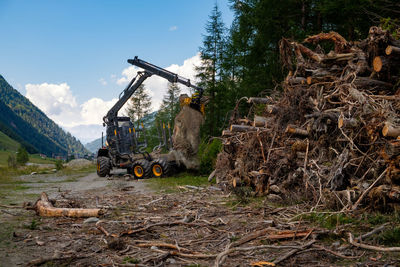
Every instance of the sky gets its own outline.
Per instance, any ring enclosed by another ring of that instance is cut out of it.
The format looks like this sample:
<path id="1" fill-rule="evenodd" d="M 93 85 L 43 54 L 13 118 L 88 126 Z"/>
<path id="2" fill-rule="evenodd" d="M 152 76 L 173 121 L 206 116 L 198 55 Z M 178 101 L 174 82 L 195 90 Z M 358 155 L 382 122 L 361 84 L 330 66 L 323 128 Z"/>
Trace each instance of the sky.
<path id="1" fill-rule="evenodd" d="M 200 65 L 199 47 L 201 47 L 207 21 L 216 2 L 226 26 L 231 24 L 233 17 L 228 0 L 132 0 L 128 1 L 96 0 L 70 0 L 46 1 L 0 0 L 0 74 L 16 89 L 58 124 L 85 144 L 101 136 L 101 132 L 105 130 L 102 125 L 102 118 L 117 100 L 120 93 L 139 69 L 127 63 L 127 59 L 137 56 L 144 60 L 195 81 L 194 65 Z M 152 110 L 157 110 L 167 89 L 167 80 L 153 76 L 144 83 L 152 99 Z M 184 86 L 180 86 L 183 92 L 189 92 Z"/>

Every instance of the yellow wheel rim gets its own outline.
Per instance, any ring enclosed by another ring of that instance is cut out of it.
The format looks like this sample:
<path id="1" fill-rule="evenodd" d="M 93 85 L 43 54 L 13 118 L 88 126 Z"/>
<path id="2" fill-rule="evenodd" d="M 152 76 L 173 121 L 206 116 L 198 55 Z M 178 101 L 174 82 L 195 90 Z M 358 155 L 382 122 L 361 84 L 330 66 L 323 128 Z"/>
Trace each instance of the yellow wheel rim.
<path id="1" fill-rule="evenodd" d="M 155 164 L 154 166 L 153 164 L 152 171 L 154 175 L 154 176 L 158 177 L 162 176 L 163 172 L 162 171 L 162 166 L 158 164 Z"/>
<path id="2" fill-rule="evenodd" d="M 143 177 L 144 173 L 144 168 L 143 170 L 142 166 L 135 166 L 134 169 L 134 175 L 139 178 Z"/>
<path id="3" fill-rule="evenodd" d="M 100 171 L 100 163 L 97 163 L 97 170 Z"/>

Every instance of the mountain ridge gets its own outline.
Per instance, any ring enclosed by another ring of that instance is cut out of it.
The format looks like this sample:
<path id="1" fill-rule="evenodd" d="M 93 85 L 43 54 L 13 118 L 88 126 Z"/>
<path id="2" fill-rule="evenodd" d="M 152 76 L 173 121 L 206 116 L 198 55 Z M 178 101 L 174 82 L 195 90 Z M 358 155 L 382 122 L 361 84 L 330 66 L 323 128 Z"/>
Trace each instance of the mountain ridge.
<path id="1" fill-rule="evenodd" d="M 83 155 L 88 153 L 83 144 L 68 132 L 66 132 L 37 107 L 28 99 L 16 90 L 0 75 L 0 108 L 3 115 L 0 114 L 0 130 L 13 139 L 19 142 L 26 147 L 29 152 L 35 151 L 43 153 L 49 156 L 56 154 L 65 156 L 71 154 Z"/>

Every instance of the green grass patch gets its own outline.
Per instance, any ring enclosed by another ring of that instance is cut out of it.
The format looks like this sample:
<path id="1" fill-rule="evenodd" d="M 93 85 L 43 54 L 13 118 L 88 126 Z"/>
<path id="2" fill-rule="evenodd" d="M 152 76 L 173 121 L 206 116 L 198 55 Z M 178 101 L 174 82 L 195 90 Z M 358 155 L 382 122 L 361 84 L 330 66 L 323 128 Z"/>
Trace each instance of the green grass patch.
<path id="1" fill-rule="evenodd" d="M 96 167 L 93 163 L 93 165 L 87 166 L 80 168 L 69 168 L 69 167 L 61 169 L 61 170 L 56 173 L 59 175 L 66 175 L 79 174 L 83 175 L 84 174 L 91 173 L 96 171 Z"/>
<path id="2" fill-rule="evenodd" d="M 38 154 L 33 154 L 29 155 L 29 162 L 39 164 L 55 164 L 55 161 L 57 160 L 50 158 L 43 158 Z"/>
<path id="3" fill-rule="evenodd" d="M 8 136 L 2 132 L 0 130 L 0 149 L 5 150 L 17 151 L 20 145 L 18 142 L 12 139 Z"/>
<path id="4" fill-rule="evenodd" d="M 362 217 L 363 220 L 373 226 L 378 225 L 380 225 L 388 222 L 395 223 L 400 223 L 400 213 L 396 212 L 392 214 L 372 213 L 365 213 Z"/>
<path id="5" fill-rule="evenodd" d="M 334 229 L 338 226 L 342 225 L 355 223 L 356 224 L 358 223 L 358 219 L 353 217 L 352 216 L 341 213 L 326 213 L 312 212 L 314 213 L 305 214 L 301 216 L 302 219 L 310 222 L 315 223 L 324 228 L 330 229 Z"/>
<path id="6" fill-rule="evenodd" d="M 140 259 L 135 258 L 127 256 L 123 258 L 123 262 L 126 264 L 127 263 L 134 264 L 138 264 L 140 263 Z"/>
<path id="7" fill-rule="evenodd" d="M 30 153 L 28 162 L 38 164 L 55 164 L 55 159 L 47 158 L 41 158 L 39 154 L 31 154 Z M 18 147 L 14 150 L 1 150 L 1 147 L 0 150 L 0 166 L 6 167 L 8 165 L 7 161 L 9 156 L 12 155 L 16 156 L 16 151 L 18 148 Z"/>
<path id="8" fill-rule="evenodd" d="M 39 170 L 38 166 L 26 166 L 17 168 L 0 167 L 0 184 L 6 183 L 10 183 L 14 182 L 12 178 L 12 177 L 30 174 L 33 172 L 38 172 Z"/>
<path id="9" fill-rule="evenodd" d="M 397 247 L 400 246 L 400 226 L 394 228 L 386 230 L 379 234 L 377 239 L 379 243 L 388 246 L 393 246 Z"/>
<path id="10" fill-rule="evenodd" d="M 143 181 L 148 184 L 151 189 L 158 191 L 162 190 L 168 193 L 176 192 L 179 191 L 178 186 L 183 186 L 188 185 L 200 187 L 209 185 L 207 177 L 203 176 L 198 176 L 188 173 L 181 173 L 174 176 L 162 178 L 153 178 Z"/>

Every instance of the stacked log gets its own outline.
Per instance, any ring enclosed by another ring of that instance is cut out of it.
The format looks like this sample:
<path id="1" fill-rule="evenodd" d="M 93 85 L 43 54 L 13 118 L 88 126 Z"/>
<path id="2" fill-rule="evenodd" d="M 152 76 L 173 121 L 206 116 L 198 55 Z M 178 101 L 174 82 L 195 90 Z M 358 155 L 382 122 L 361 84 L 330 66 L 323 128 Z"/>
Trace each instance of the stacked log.
<path id="1" fill-rule="evenodd" d="M 355 210 L 366 203 L 384 209 L 400 209 L 400 198 L 396 194 L 400 185 L 400 63 L 400 42 L 394 39 L 388 32 L 372 26 L 368 38 L 359 42 L 350 43 L 337 33 L 323 33 L 306 38 L 302 44 L 285 39 L 280 40 L 280 52 L 283 64 L 290 72 L 282 84 L 283 92 L 277 99 L 269 98 L 249 98 L 248 103 L 259 106 L 264 105 L 265 109 L 264 113 L 255 115 L 253 121 L 247 119 L 232 118 L 230 129 L 223 132 L 223 150 L 218 156 L 214 174 L 219 185 L 237 192 L 238 188 L 251 188 L 255 195 L 269 195 L 269 199 L 295 201 L 307 199 L 316 206 Z M 325 54 L 318 44 L 323 41 L 332 42 L 335 50 Z"/>

